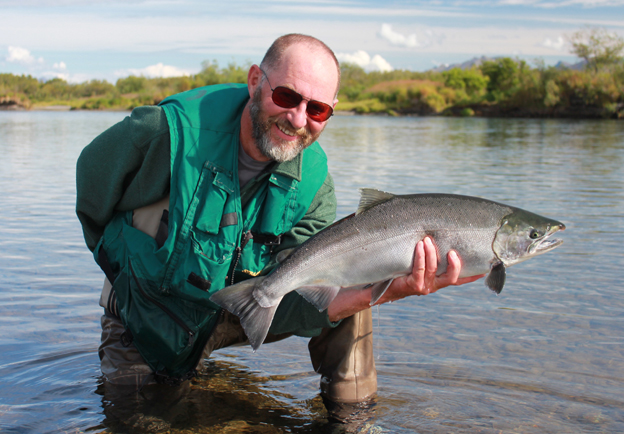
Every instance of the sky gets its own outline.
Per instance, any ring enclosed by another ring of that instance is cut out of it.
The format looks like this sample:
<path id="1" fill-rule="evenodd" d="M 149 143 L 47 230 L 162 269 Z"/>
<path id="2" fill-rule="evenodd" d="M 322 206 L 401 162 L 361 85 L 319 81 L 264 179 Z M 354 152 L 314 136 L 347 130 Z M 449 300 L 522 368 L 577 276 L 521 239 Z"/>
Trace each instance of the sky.
<path id="1" fill-rule="evenodd" d="M 475 0 L 471 1 L 317 0 L 122 0 L 0 0 L 0 73 L 28 74 L 41 79 L 61 78 L 76 83 L 97 79 L 112 82 L 129 75 L 160 77 L 187 75 L 199 72 L 204 61 L 216 62 L 222 67 L 233 62 L 239 65 L 259 63 L 272 41 L 280 35 L 296 32 L 315 36 L 332 48 L 340 61 L 355 62 L 368 71 L 400 69 L 424 71 L 438 66 L 464 62 L 475 57 L 511 56 L 532 63 L 541 58 L 548 66 L 563 61 L 574 63 L 579 60 L 570 53 L 569 35 L 588 26 L 601 27 L 624 38 L 624 0 Z"/>

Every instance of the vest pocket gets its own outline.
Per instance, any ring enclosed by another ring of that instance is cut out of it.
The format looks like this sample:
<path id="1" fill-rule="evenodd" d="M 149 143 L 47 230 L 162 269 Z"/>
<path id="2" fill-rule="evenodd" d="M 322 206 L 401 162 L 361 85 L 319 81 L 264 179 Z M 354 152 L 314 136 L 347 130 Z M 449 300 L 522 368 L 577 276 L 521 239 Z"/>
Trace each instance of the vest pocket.
<path id="1" fill-rule="evenodd" d="M 184 365 L 193 352 L 195 341 L 200 328 L 210 321 L 215 311 L 174 297 L 160 294 L 154 283 L 144 277 L 144 273 L 140 262 L 129 257 L 124 272 L 116 279 L 114 287 L 119 298 L 125 298 L 121 314 L 122 320 L 133 336 L 135 345 L 145 359 L 155 371 L 160 371 L 164 367 L 169 371 L 175 371 L 180 365 Z"/>
<path id="2" fill-rule="evenodd" d="M 228 196 L 234 192 L 231 179 L 221 172 L 211 173 L 208 177 L 212 176 L 212 182 L 207 182 L 203 193 L 200 197 L 200 202 L 195 217 L 195 227 L 200 231 L 211 234 L 217 234 L 221 225 L 225 206 Z M 203 170 L 210 170 L 206 168 Z"/>
<path id="3" fill-rule="evenodd" d="M 238 240 L 240 221 L 235 202 L 232 196 L 234 192 L 234 185 L 230 177 L 219 169 L 207 162 L 203 169 L 202 180 L 198 185 L 196 196 L 198 203 L 193 219 L 193 225 L 190 231 L 190 241 L 195 255 L 199 255 L 207 261 L 207 265 L 200 261 L 198 270 L 207 271 L 206 275 L 212 276 L 213 263 L 221 265 L 230 261 L 233 251 L 236 247 L 235 242 L 227 240 Z M 187 260 L 192 260 L 192 253 Z"/>

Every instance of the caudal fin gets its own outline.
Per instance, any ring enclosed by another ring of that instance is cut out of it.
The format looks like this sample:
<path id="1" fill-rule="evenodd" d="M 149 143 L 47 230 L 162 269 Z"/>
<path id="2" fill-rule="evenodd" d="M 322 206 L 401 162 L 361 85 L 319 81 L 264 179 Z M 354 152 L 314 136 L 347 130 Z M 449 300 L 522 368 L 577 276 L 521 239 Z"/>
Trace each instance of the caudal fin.
<path id="1" fill-rule="evenodd" d="M 224 308 L 233 314 L 239 317 L 242 326 L 254 351 L 256 351 L 264 341 L 266 337 L 276 311 L 280 300 L 273 306 L 264 308 L 257 303 L 253 295 L 254 288 L 258 284 L 265 278 L 263 277 L 256 278 L 247 280 L 220 290 L 211 296 L 210 300 Z"/>

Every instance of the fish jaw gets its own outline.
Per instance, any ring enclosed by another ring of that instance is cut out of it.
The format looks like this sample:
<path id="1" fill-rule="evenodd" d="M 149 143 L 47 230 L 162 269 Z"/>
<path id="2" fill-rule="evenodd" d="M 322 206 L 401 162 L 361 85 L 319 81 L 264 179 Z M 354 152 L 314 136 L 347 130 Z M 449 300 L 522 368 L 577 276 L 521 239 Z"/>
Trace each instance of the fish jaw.
<path id="1" fill-rule="evenodd" d="M 560 224 L 560 225 L 551 227 L 549 231 L 541 238 L 534 243 L 529 247 L 529 254 L 533 256 L 537 256 L 550 251 L 562 244 L 564 240 L 556 238 L 550 239 L 551 236 L 557 232 L 565 230 L 565 224 Z"/>
<path id="2" fill-rule="evenodd" d="M 534 214 L 514 207 L 514 212 L 502 218 L 501 226 L 497 232 L 492 247 L 493 251 L 506 267 L 519 263 L 552 250 L 564 243 L 562 239 L 550 238 L 557 232 L 565 230 L 565 225 L 561 222 Z"/>

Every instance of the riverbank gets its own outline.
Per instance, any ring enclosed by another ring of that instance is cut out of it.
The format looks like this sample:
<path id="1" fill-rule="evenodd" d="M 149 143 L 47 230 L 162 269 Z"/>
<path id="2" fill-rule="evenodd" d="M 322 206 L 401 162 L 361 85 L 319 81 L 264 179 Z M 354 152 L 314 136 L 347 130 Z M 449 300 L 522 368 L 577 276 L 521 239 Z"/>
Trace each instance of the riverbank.
<path id="1" fill-rule="evenodd" d="M 485 61 L 468 69 L 454 68 L 448 70 L 419 72 L 404 70 L 384 72 L 367 72 L 354 64 L 341 64 L 341 84 L 336 111 L 360 114 L 384 114 L 394 116 L 459 116 L 533 118 L 624 119 L 624 63 L 620 62 L 581 70 L 562 67 L 529 66 L 526 62 L 510 58 L 499 58 Z M 81 83 L 68 83 L 61 79 L 42 81 L 32 77 L 0 73 L 0 110 L 87 110 L 129 110 L 140 106 L 157 104 L 168 96 L 207 85 L 245 82 L 247 67 L 233 65 L 223 68 L 206 63 L 201 72 L 193 76 L 162 78 L 151 78 L 131 76 L 117 80 L 115 84 L 97 80 Z"/>
<path id="2" fill-rule="evenodd" d="M 342 110 L 338 109 L 333 113 L 337 116 L 364 116 L 368 115 L 395 116 L 419 116 L 424 117 L 433 116 L 503 118 L 533 118 L 538 119 L 542 118 L 563 119 L 615 119 L 624 120 L 624 103 L 619 103 L 610 109 L 602 107 L 579 106 L 563 107 L 537 108 L 507 107 L 495 104 L 477 104 L 464 106 L 450 107 L 440 112 L 434 112 L 427 108 L 419 110 L 415 109 L 394 110 L 385 108 L 375 111 L 358 112 L 357 110 Z M 0 111 L 130 111 L 132 107 L 87 108 L 56 104 L 52 105 L 36 105 L 26 106 L 17 101 L 10 100 L 6 101 L 0 100 Z"/>

